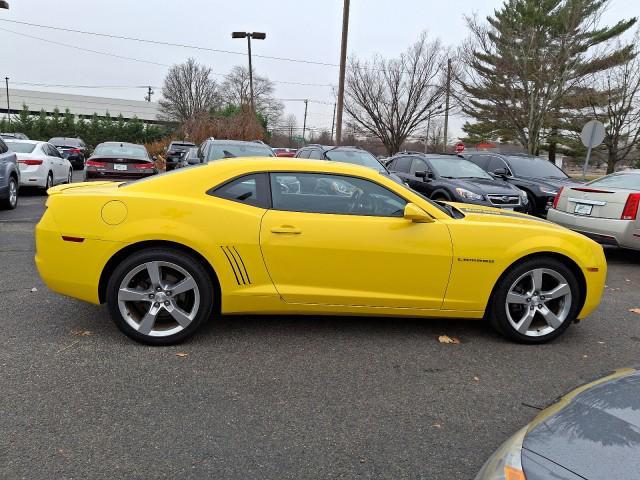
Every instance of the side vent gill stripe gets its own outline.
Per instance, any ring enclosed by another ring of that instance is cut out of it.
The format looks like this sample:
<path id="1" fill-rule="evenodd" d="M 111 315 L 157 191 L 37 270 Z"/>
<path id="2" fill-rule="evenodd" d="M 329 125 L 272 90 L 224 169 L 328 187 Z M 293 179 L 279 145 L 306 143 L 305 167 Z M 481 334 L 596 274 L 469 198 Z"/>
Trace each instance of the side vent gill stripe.
<path id="1" fill-rule="evenodd" d="M 251 280 L 250 280 L 248 272 L 246 267 L 241 256 L 237 250 L 235 246 L 232 247 L 235 252 L 240 260 L 242 267 L 244 271 L 245 276 L 247 280 L 247 283 L 251 284 Z"/>
<path id="2" fill-rule="evenodd" d="M 238 276 L 235 269 L 232 261 L 225 249 L 223 246 L 220 247 L 227 259 L 233 272 L 236 279 L 237 284 L 239 285 L 241 284 L 238 278 Z"/>
<path id="3" fill-rule="evenodd" d="M 227 251 L 231 256 L 234 262 L 236 267 L 236 271 L 239 273 L 242 284 L 246 284 L 246 280 L 245 279 L 239 263 L 233 252 L 229 246 L 225 247 Z"/>

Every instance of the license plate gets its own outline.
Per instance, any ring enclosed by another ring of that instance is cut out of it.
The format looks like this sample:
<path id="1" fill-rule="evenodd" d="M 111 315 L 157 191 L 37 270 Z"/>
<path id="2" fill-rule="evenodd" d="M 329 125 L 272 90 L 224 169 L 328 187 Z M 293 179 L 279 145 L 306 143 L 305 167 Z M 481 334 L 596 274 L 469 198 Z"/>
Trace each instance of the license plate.
<path id="1" fill-rule="evenodd" d="M 114 170 L 125 171 L 127 170 L 127 165 L 125 164 L 114 164 Z"/>
<path id="2" fill-rule="evenodd" d="M 592 205 L 584 204 L 577 203 L 575 206 L 574 213 L 580 215 L 591 215 L 593 206 Z"/>

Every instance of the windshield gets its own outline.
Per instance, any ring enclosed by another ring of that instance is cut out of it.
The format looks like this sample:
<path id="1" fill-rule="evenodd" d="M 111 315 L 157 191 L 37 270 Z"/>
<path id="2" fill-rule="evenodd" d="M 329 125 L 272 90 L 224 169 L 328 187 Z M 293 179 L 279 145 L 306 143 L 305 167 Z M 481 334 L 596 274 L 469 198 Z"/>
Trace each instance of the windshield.
<path id="1" fill-rule="evenodd" d="M 80 144 L 79 140 L 71 138 L 53 138 L 48 141 L 55 146 L 60 147 L 65 146 L 78 147 L 81 145 Z"/>
<path id="2" fill-rule="evenodd" d="M 609 175 L 588 183 L 587 185 L 595 187 L 609 187 L 640 191 L 640 173 L 618 173 Z"/>
<path id="3" fill-rule="evenodd" d="M 550 178 L 559 178 L 563 179 L 569 177 L 561 169 L 546 159 L 538 157 L 526 157 L 510 156 L 508 159 L 510 166 L 516 176 L 527 177 Z"/>
<path id="4" fill-rule="evenodd" d="M 387 173 L 386 169 L 371 153 L 361 150 L 328 150 L 325 155 L 329 160 L 353 164 L 359 165 L 371 168 L 379 172 Z"/>
<path id="5" fill-rule="evenodd" d="M 139 145 L 127 144 L 99 144 L 94 151 L 94 156 L 99 157 L 111 157 L 132 158 L 149 160 L 149 157 L 145 147 Z"/>
<path id="6" fill-rule="evenodd" d="M 31 143 L 27 143 L 17 142 L 9 140 L 4 140 L 9 149 L 10 150 L 16 153 L 31 153 L 34 151 L 36 144 Z"/>
<path id="7" fill-rule="evenodd" d="M 267 146 L 260 144 L 247 143 L 245 144 L 213 144 L 209 150 L 206 161 L 218 160 L 224 158 L 245 157 L 274 157 L 272 150 Z"/>
<path id="8" fill-rule="evenodd" d="M 169 150 L 186 150 L 190 148 L 195 146 L 194 144 L 190 143 L 178 143 L 172 142 L 169 147 Z"/>
<path id="9" fill-rule="evenodd" d="M 478 166 L 469 161 L 453 157 L 449 158 L 438 158 L 430 157 L 429 160 L 436 174 L 442 177 L 457 178 L 479 178 L 492 180 L 493 178 Z"/>

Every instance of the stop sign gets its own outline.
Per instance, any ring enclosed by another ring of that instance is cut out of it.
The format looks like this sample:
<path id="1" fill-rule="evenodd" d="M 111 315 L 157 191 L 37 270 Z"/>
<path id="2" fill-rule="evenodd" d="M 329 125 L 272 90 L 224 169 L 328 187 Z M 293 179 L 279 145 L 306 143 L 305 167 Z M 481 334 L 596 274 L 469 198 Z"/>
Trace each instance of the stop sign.
<path id="1" fill-rule="evenodd" d="M 464 151 L 465 147 L 463 143 L 461 142 L 460 142 L 455 145 L 455 153 L 461 153 Z"/>

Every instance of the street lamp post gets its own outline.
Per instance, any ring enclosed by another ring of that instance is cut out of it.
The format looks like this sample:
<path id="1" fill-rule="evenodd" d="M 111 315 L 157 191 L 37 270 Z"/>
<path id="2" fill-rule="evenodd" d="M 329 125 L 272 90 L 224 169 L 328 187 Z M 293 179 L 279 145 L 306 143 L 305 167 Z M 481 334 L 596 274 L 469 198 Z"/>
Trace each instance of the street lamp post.
<path id="1" fill-rule="evenodd" d="M 236 39 L 239 38 L 247 38 L 248 46 L 248 58 L 249 72 L 250 94 L 250 103 L 251 111 L 255 114 L 254 98 L 253 85 L 252 64 L 251 43 L 251 39 L 264 40 L 266 37 L 266 33 L 260 32 L 232 32 L 232 38 Z"/>
<path id="2" fill-rule="evenodd" d="M 9 90 L 8 85 L 9 77 L 5 77 L 6 88 L 7 106 L 7 117 L 9 125 L 11 124 L 10 107 Z"/>
<path id="3" fill-rule="evenodd" d="M 427 153 L 428 137 L 430 129 L 430 126 L 431 118 L 433 115 L 441 112 L 443 108 L 441 104 L 440 106 L 432 110 L 427 113 L 427 126 L 425 138 L 424 152 Z"/>

